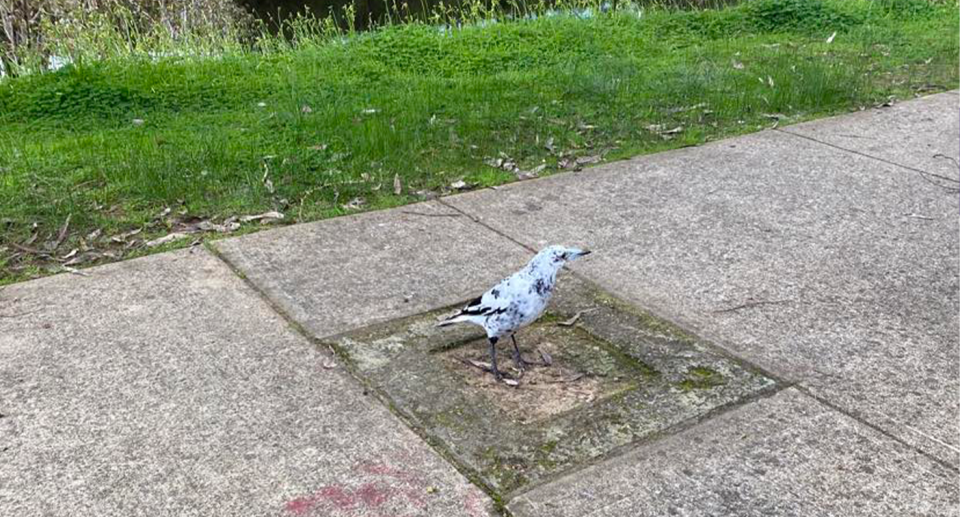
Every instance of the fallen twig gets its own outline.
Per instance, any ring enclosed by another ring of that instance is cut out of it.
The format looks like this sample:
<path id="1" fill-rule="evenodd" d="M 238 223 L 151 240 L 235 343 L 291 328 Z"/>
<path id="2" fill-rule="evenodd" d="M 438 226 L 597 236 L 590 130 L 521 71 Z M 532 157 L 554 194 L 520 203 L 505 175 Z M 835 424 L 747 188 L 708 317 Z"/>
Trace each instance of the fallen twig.
<path id="1" fill-rule="evenodd" d="M 55 250 L 61 245 L 65 238 L 68 232 L 70 223 L 72 217 L 72 213 L 69 213 L 62 227 L 54 244 L 53 250 Z"/>
<path id="2" fill-rule="evenodd" d="M 39 312 L 40 312 L 41 309 L 37 309 L 35 310 L 18 313 L 10 314 L 0 314 L 0 318 L 15 318 L 24 316 Z"/>
<path id="3" fill-rule="evenodd" d="M 74 268 L 69 266 L 62 266 L 64 270 L 72 274 L 76 274 L 76 275 L 88 277 L 90 274 L 80 270 Z"/>
<path id="4" fill-rule="evenodd" d="M 21 251 L 32 254 L 38 255 L 49 256 L 50 254 L 46 252 L 27 246 L 18 244 L 14 242 L 8 243 L 13 247 Z"/>
<path id="5" fill-rule="evenodd" d="M 480 369 L 486 372 L 492 372 L 492 365 L 489 363 L 463 358 L 458 359 L 463 363 L 470 366 Z"/>
<path id="6" fill-rule="evenodd" d="M 780 300 L 758 301 L 749 302 L 729 308 L 711 311 L 714 313 L 721 313 L 732 312 L 743 309 L 763 305 L 768 305 L 788 303 L 794 300 L 784 299 L 786 300 Z"/>
<path id="7" fill-rule="evenodd" d="M 562 322 L 558 322 L 557 325 L 567 327 L 575 325 L 582 315 L 586 313 L 592 312 L 598 310 L 598 308 L 592 308 L 594 309 L 582 310 L 577 312 L 574 316 L 567 320 Z"/>
<path id="8" fill-rule="evenodd" d="M 957 159 L 950 156 L 945 155 L 941 153 L 937 153 L 932 156 L 935 158 L 941 158 L 946 159 L 951 161 L 955 164 L 960 168 L 960 163 Z"/>
<path id="9" fill-rule="evenodd" d="M 567 383 L 574 382 L 586 376 L 583 372 L 579 372 L 571 377 L 559 379 L 560 380 L 547 381 L 544 383 L 548 384 Z"/>
<path id="10" fill-rule="evenodd" d="M 427 217 L 459 217 L 463 214 L 455 213 L 435 213 L 437 214 L 419 212 L 413 211 L 401 211 L 401 213 L 405 214 L 422 216 Z"/>
<path id="11" fill-rule="evenodd" d="M 933 185 L 943 189 L 949 192 L 960 192 L 960 180 L 955 179 L 933 173 L 918 170 L 919 177 L 925 181 Z M 928 178 L 927 176 L 930 176 L 942 180 L 958 184 L 958 186 L 950 186 L 939 183 Z"/>

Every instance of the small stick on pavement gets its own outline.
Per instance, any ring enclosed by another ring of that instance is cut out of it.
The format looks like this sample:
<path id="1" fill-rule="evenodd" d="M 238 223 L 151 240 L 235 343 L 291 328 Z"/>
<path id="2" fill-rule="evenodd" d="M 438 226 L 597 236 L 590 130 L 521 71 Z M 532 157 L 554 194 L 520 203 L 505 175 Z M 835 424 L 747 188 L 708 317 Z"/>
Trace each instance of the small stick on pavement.
<path id="1" fill-rule="evenodd" d="M 599 310 L 597 307 L 592 309 L 578 311 L 572 318 L 562 322 L 558 322 L 557 325 L 562 326 L 574 326 L 583 314 Z"/>
<path id="2" fill-rule="evenodd" d="M 714 313 L 719 313 L 732 312 L 743 309 L 763 305 L 767 305 L 787 303 L 791 302 L 794 300 L 785 299 L 783 300 L 757 301 L 749 302 L 729 308 L 711 311 Z"/>

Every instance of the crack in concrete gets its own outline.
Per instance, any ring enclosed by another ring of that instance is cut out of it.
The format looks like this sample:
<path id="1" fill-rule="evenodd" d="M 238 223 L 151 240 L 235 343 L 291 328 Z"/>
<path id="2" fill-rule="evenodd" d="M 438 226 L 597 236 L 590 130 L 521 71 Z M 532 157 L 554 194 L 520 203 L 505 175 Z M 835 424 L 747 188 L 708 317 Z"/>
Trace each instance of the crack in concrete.
<path id="1" fill-rule="evenodd" d="M 491 487 L 484 483 L 478 475 L 455 459 L 453 452 L 448 450 L 445 444 L 431 436 L 421 427 L 407 417 L 387 394 L 374 386 L 361 375 L 346 353 L 333 347 L 325 340 L 315 337 L 301 324 L 292 317 L 265 292 L 258 287 L 248 276 L 210 243 L 205 241 L 204 246 L 208 252 L 221 261 L 236 275 L 293 330 L 322 353 L 335 357 L 341 361 L 348 378 L 358 386 L 364 395 L 371 394 L 394 416 L 423 441 L 468 481 L 488 495 L 493 503 L 493 509 L 502 517 L 513 517 L 507 508 L 505 499 Z"/>
<path id="2" fill-rule="evenodd" d="M 772 130 L 779 133 L 799 138 L 832 148 L 838 150 L 878 161 L 887 164 L 912 171 L 920 174 L 922 178 L 926 179 L 926 176 L 931 176 L 936 178 L 954 183 L 958 183 L 958 187 L 937 184 L 933 183 L 934 185 L 945 189 L 951 192 L 960 189 L 960 179 L 949 178 L 938 174 L 893 161 L 883 158 L 816 139 L 812 137 L 784 129 L 777 128 Z"/>
<path id="3" fill-rule="evenodd" d="M 460 463 L 447 445 L 429 434 L 419 425 L 412 421 L 399 409 L 391 398 L 364 378 L 343 351 L 330 346 L 329 339 L 320 339 L 310 334 L 305 327 L 293 318 L 268 295 L 249 279 L 239 267 L 234 264 L 209 243 L 204 243 L 205 249 L 221 261 L 249 287 L 296 332 L 323 353 L 334 355 L 344 363 L 344 369 L 364 393 L 372 394 L 394 415 L 470 482 L 485 492 L 493 500 L 494 509 L 500 516 L 511 517 L 507 503 L 538 487 L 572 475 L 584 469 L 694 427 L 719 415 L 775 395 L 788 388 L 795 387 L 805 395 L 952 471 L 958 471 L 958 467 L 944 461 L 856 414 L 814 394 L 799 382 L 786 379 L 763 368 L 732 352 L 716 339 L 674 318 L 665 316 L 662 311 L 623 300 L 581 273 L 569 270 L 574 276 L 603 292 L 613 296 L 626 305 L 643 311 L 703 338 L 703 343 L 714 352 L 750 370 L 772 379 L 775 383 L 769 388 L 712 409 L 701 415 L 679 422 L 660 431 L 612 450 L 607 454 L 531 484 L 515 491 L 502 494 L 486 484 L 473 470 Z M 536 249 L 492 226 L 478 217 L 439 198 L 435 202 L 465 216 L 475 224 L 532 253 L 536 253 Z M 775 131 L 925 175 L 933 174 L 926 171 L 778 128 Z"/>
<path id="4" fill-rule="evenodd" d="M 876 424 L 870 422 L 856 413 L 839 406 L 822 397 L 815 394 L 807 387 L 800 383 L 795 386 L 800 392 L 829 408 L 842 414 L 864 425 L 885 437 L 890 439 L 916 452 L 922 456 L 954 472 L 960 472 L 960 467 L 954 465 L 933 455 L 893 434 Z"/>

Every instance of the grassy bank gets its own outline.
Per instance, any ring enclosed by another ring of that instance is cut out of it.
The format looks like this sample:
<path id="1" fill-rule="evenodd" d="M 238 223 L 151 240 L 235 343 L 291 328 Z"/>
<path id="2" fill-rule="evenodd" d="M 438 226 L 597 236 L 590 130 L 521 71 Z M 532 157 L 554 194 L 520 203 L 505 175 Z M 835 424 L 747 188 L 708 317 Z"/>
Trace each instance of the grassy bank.
<path id="1" fill-rule="evenodd" d="M 262 220 L 243 222 L 232 218 L 271 211 L 285 214 L 280 225 L 408 203 L 458 189 L 486 186 L 705 141 L 958 87 L 958 4 L 917 1 L 752 0 L 723 10 L 618 12 L 582 17 L 562 15 L 445 30 L 418 24 L 398 25 L 342 38 L 318 34 L 257 51 L 241 47 L 215 58 L 148 58 L 126 55 L 0 82 L 0 284 L 145 253 L 263 227 Z M 187 235 L 168 244 L 146 244 L 171 233 Z"/>

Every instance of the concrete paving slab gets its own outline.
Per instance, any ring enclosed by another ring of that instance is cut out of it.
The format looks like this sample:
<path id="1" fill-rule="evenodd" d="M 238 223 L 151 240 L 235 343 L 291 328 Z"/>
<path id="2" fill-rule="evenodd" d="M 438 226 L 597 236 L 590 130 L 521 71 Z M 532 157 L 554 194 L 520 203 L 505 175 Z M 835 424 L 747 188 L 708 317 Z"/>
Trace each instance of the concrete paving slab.
<path id="1" fill-rule="evenodd" d="M 428 202 L 401 208 L 295 226 L 217 242 L 217 249 L 286 312 L 316 337 L 335 335 L 348 330 L 415 314 L 468 299 L 524 264 L 531 254 L 521 247 L 471 222 L 460 214 L 436 202 Z"/>
<path id="2" fill-rule="evenodd" d="M 436 322 L 452 311 L 440 310 L 342 335 L 331 344 L 345 353 L 368 383 L 384 391 L 394 406 L 435 440 L 446 445 L 454 457 L 502 495 L 604 457 L 629 444 L 682 425 L 688 425 L 713 413 L 776 388 L 774 381 L 716 352 L 709 344 L 661 320 L 635 310 L 573 275 L 562 275 L 547 313 L 537 322 L 519 332 L 516 339 L 526 358 L 537 363 L 521 374 L 511 359 L 513 349 L 509 339 L 500 346 L 500 368 L 516 385 L 501 384 L 474 364 L 489 364 L 487 341 L 481 329 L 471 325 L 436 328 Z"/>
<path id="3" fill-rule="evenodd" d="M 868 516 L 885 517 L 895 515 L 958 516 L 957 472 L 829 408 L 791 388 L 772 397 L 754 402 L 687 430 L 521 495 L 508 505 L 517 517 L 712 516 Z"/>
<path id="4" fill-rule="evenodd" d="M 957 195 L 925 181 L 919 173 L 780 132 L 767 132 L 693 148 L 643 157 L 590 170 L 446 198 L 446 202 L 533 248 L 555 243 L 577 244 L 597 251 L 572 267 L 604 288 L 689 329 L 757 365 L 809 387 L 814 393 L 955 465 L 960 447 L 958 421 L 960 378 L 958 323 L 960 281 Z"/>
<path id="5" fill-rule="evenodd" d="M 960 96 L 956 90 L 896 104 L 891 107 L 873 109 L 847 116 L 820 120 L 784 127 L 782 131 L 805 136 L 815 140 L 887 160 L 899 164 L 955 179 L 960 175 Z M 952 185 L 932 176 L 930 181 Z"/>
<path id="6" fill-rule="evenodd" d="M 223 263 L 205 251 L 196 248 L 85 270 L 85 278 L 66 274 L 0 289 L 0 515 L 126 516 L 137 515 L 218 516 L 259 515 L 374 516 L 487 515 L 488 499 L 351 379 L 331 359 L 297 334 Z"/>

